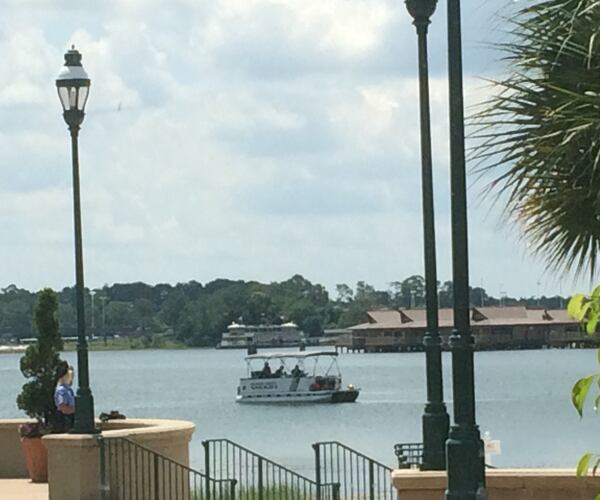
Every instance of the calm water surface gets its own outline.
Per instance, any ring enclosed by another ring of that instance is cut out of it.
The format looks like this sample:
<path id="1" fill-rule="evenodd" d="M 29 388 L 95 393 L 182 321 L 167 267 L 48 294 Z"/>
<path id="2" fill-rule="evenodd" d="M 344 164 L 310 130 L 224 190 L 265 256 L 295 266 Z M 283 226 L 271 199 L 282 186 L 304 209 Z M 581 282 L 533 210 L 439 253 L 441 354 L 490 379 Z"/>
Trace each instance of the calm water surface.
<path id="1" fill-rule="evenodd" d="M 352 383 L 363 390 L 356 404 L 296 406 L 244 405 L 234 403 L 238 379 L 245 374 L 244 351 L 178 350 L 90 352 L 91 380 L 97 413 L 117 409 L 128 416 L 183 419 L 192 421 L 197 425 L 191 448 L 192 465 L 201 467 L 202 439 L 226 437 L 296 469 L 310 472 L 312 456 L 311 442 L 322 440 L 339 440 L 390 465 L 394 464 L 393 443 L 419 441 L 421 434 L 420 421 L 425 398 L 424 353 L 383 354 L 345 354 L 338 357 L 345 383 Z M 594 350 L 543 350 L 535 351 L 476 353 L 477 418 L 482 432 L 487 431 L 502 442 L 502 454 L 493 458 L 494 466 L 573 466 L 583 451 L 600 449 L 597 438 L 598 418 L 591 409 L 581 421 L 569 401 L 571 386 L 576 379 L 595 370 L 596 354 Z M 13 402 L 24 380 L 18 369 L 20 355 L 0 355 L 0 418 L 23 417 Z M 444 353 L 445 397 L 451 413 L 450 354 Z M 75 365 L 75 353 L 66 353 L 65 358 Z"/>

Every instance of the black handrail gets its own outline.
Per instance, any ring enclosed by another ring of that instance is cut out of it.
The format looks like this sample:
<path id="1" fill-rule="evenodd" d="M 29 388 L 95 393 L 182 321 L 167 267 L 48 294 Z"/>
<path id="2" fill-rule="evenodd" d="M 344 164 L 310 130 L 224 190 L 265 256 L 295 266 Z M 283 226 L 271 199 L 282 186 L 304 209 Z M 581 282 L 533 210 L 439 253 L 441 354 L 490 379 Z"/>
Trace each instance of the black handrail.
<path id="1" fill-rule="evenodd" d="M 391 481 L 392 468 L 372 458 L 337 441 L 315 442 L 313 448 L 315 455 L 315 474 L 318 482 L 334 482 L 340 484 L 340 494 L 342 498 L 350 498 L 358 500 L 393 500 L 396 496 Z"/>
<path id="2" fill-rule="evenodd" d="M 207 475 L 212 478 L 225 479 L 235 477 L 239 486 L 236 491 L 236 499 L 249 500 L 339 500 L 339 483 L 321 483 L 296 472 L 228 439 L 210 439 L 202 442 L 205 452 L 205 470 Z"/>
<path id="3" fill-rule="evenodd" d="M 102 500 L 207 500 L 211 498 L 217 500 L 235 500 L 236 479 L 214 479 L 132 440 L 124 437 L 114 438 L 98 437 L 100 453 L 100 490 Z"/>

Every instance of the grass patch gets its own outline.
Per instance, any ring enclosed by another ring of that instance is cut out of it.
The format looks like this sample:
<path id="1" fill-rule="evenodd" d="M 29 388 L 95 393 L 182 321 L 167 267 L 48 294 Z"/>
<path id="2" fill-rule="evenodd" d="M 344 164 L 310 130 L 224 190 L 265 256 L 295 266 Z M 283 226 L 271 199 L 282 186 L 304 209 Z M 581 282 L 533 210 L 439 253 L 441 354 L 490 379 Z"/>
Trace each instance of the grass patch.
<path id="1" fill-rule="evenodd" d="M 189 347 L 185 344 L 169 338 L 156 335 L 149 337 L 133 338 L 127 337 L 107 339 L 106 344 L 102 338 L 88 341 L 88 351 L 94 351 L 132 350 L 155 349 L 184 349 Z M 76 343 L 69 342 L 64 344 L 64 351 L 76 351 Z"/>
<path id="2" fill-rule="evenodd" d="M 316 499 L 316 494 L 308 488 L 305 493 L 302 488 L 285 485 L 263 487 L 262 500 L 311 500 Z M 244 488 L 236 487 L 235 492 L 235 500 L 259 500 L 259 491 L 258 487 Z M 233 500 L 227 491 L 223 491 L 211 492 L 211 500 Z M 190 498 L 192 500 L 205 500 L 206 496 L 204 491 L 195 491 Z"/>

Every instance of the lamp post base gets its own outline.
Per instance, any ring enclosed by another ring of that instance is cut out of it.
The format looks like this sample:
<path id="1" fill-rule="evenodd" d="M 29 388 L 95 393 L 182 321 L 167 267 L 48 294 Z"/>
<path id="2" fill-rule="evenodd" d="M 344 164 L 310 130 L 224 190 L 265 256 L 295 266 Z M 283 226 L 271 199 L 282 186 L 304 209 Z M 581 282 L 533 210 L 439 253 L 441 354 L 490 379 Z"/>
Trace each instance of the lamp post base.
<path id="1" fill-rule="evenodd" d="M 94 403 L 92 394 L 90 388 L 79 388 L 75 400 L 75 409 L 76 407 L 74 426 L 70 433 L 75 434 L 96 434 L 100 433 L 100 430 L 96 428 L 94 417 Z"/>
<path id="2" fill-rule="evenodd" d="M 485 484 L 485 459 L 483 446 L 477 426 L 464 426 L 456 425 L 451 427 L 446 445 L 448 464 L 448 488 L 445 495 L 445 500 L 482 500 L 486 499 Z"/>
<path id="3" fill-rule="evenodd" d="M 424 444 L 422 470 L 446 470 L 446 441 L 448 437 L 449 423 L 449 417 L 444 403 L 427 403 L 422 418 L 423 444 Z"/>

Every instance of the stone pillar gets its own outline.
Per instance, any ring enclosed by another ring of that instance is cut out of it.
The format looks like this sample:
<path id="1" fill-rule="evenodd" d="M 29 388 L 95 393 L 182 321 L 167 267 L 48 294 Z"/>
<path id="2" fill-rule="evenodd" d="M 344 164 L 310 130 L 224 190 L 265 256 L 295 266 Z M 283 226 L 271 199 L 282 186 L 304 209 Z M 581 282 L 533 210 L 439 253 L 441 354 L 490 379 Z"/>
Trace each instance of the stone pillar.
<path id="1" fill-rule="evenodd" d="M 100 482 L 99 449 L 97 440 L 95 436 L 89 435 L 54 434 L 46 436 L 42 439 L 48 451 L 49 500 L 99 500 Z"/>

